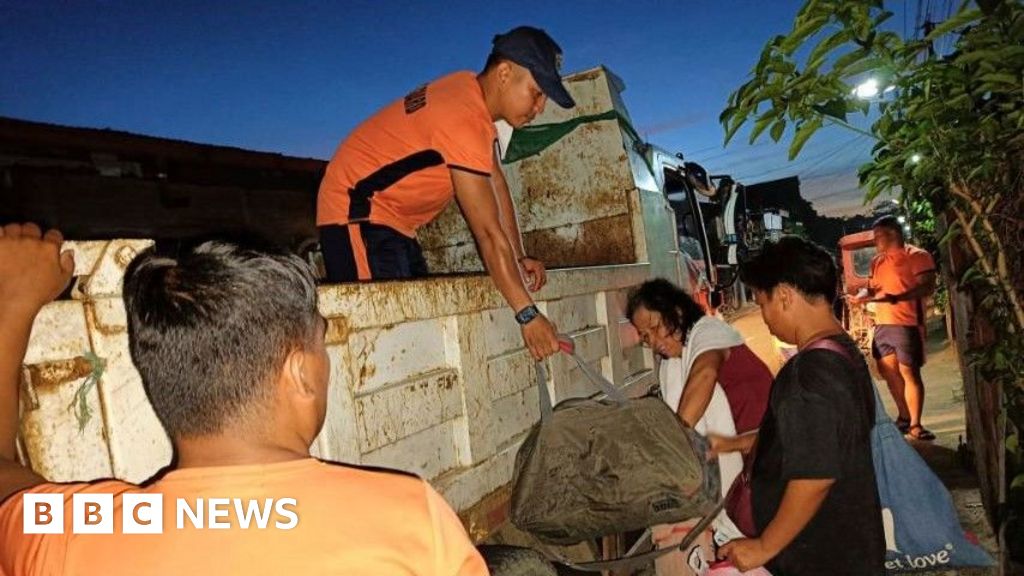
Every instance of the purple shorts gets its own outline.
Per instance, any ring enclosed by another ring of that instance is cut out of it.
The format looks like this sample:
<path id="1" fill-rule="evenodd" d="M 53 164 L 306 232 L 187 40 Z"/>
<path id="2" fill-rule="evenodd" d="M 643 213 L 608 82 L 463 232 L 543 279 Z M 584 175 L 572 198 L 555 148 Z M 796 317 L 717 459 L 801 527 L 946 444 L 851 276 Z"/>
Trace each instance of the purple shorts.
<path id="1" fill-rule="evenodd" d="M 900 364 L 918 368 L 924 365 L 925 359 L 922 336 L 919 327 L 913 326 L 889 325 L 876 325 L 872 342 L 872 355 L 876 359 L 895 354 Z"/>

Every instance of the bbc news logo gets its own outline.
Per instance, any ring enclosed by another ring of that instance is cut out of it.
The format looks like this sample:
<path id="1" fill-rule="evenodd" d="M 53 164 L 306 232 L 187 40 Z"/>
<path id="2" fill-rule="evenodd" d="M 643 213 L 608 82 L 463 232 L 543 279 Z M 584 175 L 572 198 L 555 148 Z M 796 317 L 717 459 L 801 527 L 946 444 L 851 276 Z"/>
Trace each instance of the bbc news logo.
<path id="1" fill-rule="evenodd" d="M 294 498 L 271 499 L 209 498 L 186 499 L 177 497 L 174 501 L 175 528 L 179 530 L 188 529 L 226 530 L 235 527 L 242 529 L 267 529 L 292 530 L 298 525 L 299 519 L 295 509 L 297 502 Z M 165 528 L 164 517 L 165 509 L 163 494 L 122 494 L 121 534 L 162 534 Z M 72 518 L 72 534 L 113 534 L 116 511 L 113 494 L 73 494 L 71 510 Z M 61 494 L 38 494 L 28 493 L 23 495 L 23 533 L 28 534 L 63 534 L 65 529 L 65 496 Z"/>

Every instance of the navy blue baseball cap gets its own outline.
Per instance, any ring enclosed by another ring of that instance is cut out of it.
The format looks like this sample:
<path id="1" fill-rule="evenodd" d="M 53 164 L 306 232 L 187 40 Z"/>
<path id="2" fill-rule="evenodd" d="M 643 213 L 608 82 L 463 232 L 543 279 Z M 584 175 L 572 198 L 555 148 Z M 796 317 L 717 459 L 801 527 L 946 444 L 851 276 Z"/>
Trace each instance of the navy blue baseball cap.
<path id="1" fill-rule="evenodd" d="M 560 73 L 562 58 L 562 51 L 558 44 L 542 29 L 526 26 L 520 26 L 504 34 L 494 36 L 492 52 L 528 69 L 544 94 L 563 108 L 571 108 L 575 106 L 575 102 L 563 84 Z"/>

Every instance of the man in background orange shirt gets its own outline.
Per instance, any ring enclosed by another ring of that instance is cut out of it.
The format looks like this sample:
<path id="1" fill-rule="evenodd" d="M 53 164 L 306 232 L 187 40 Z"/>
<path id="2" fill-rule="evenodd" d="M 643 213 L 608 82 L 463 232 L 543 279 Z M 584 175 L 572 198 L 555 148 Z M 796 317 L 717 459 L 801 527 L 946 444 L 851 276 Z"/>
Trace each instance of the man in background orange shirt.
<path id="1" fill-rule="evenodd" d="M 130 350 L 152 406 L 176 449 L 175 468 L 140 486 L 116 480 L 64 484 L 48 483 L 16 460 L 15 439 L 18 428 L 20 371 L 35 314 L 66 287 L 75 268 L 71 254 L 61 252 L 62 237 L 54 230 L 43 236 L 37 226 L 13 224 L 0 228 L 0 576 L 45 575 L 183 575 L 380 574 L 438 576 L 486 576 L 487 569 L 453 511 L 427 483 L 411 475 L 318 461 L 308 453 L 325 420 L 330 365 L 324 342 L 326 323 L 317 310 L 317 292 L 311 272 L 300 258 L 210 241 L 176 259 L 146 252 L 133 261 L 126 272 L 124 290 Z M 113 502 L 111 534 L 85 534 L 73 529 L 74 499 L 101 494 Z M 28 494 L 56 495 L 64 504 L 62 534 L 26 534 L 22 512 L 39 511 L 26 501 Z M 155 519 L 133 507 L 133 500 L 148 496 L 163 496 L 162 534 L 126 534 L 124 514 L 160 526 Z M 178 520 L 177 501 L 181 498 L 205 520 Z M 252 507 L 262 508 L 264 521 L 257 520 Z"/>
<path id="2" fill-rule="evenodd" d="M 559 351 L 555 328 L 536 308 L 523 279 L 528 281 L 530 290 L 537 291 L 545 284 L 545 265 L 525 253 L 514 207 L 496 152 L 496 121 L 503 120 L 516 129 L 528 123 L 543 111 L 548 97 L 567 109 L 576 105 L 560 80 L 561 48 L 541 29 L 523 26 L 495 37 L 492 50 L 482 73 L 456 72 L 422 86 L 387 106 L 361 124 L 340 144 L 326 171 L 318 193 L 317 220 L 328 281 L 347 282 L 424 277 L 428 270 L 415 234 L 419 228 L 437 217 L 455 197 L 477 243 L 483 265 L 515 314 L 530 352 L 538 360 Z"/>
<path id="3" fill-rule="evenodd" d="M 905 244 L 902 225 L 895 216 L 884 216 L 875 222 L 873 228 L 877 253 L 871 265 L 871 274 L 867 293 L 851 299 L 854 303 L 876 302 L 875 321 L 872 350 L 879 371 L 888 384 L 899 412 L 896 424 L 912 440 L 934 440 L 934 434 L 923 427 L 921 422 L 925 393 L 920 370 L 925 361 L 924 342 L 925 327 L 924 300 L 934 291 L 936 283 L 936 267 L 933 259 L 927 251 Z"/>

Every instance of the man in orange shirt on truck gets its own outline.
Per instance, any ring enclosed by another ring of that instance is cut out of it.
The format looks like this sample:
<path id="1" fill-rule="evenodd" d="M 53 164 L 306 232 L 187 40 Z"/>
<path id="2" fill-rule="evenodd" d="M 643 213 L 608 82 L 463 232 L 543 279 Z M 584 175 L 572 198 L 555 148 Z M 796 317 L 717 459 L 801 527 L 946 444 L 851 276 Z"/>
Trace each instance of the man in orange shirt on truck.
<path id="1" fill-rule="evenodd" d="M 872 225 L 877 253 L 871 264 L 870 280 L 866 293 L 851 298 L 852 303 L 876 302 L 875 327 L 872 342 L 872 350 L 879 372 L 887 382 L 898 410 L 897 426 L 912 440 L 934 440 L 934 434 L 923 427 L 921 420 L 925 395 L 921 369 L 925 361 L 924 342 L 925 319 L 924 301 L 936 288 L 936 267 L 932 256 L 926 251 L 905 243 L 902 225 L 895 216 L 883 216 Z"/>
<path id="2" fill-rule="evenodd" d="M 479 248 L 481 259 L 499 291 L 514 311 L 531 354 L 538 360 L 559 351 L 555 328 L 536 308 L 524 282 L 524 276 L 534 291 L 545 284 L 545 265 L 525 253 L 513 203 L 496 154 L 496 121 L 503 120 L 518 129 L 542 112 L 549 97 L 565 109 L 576 105 L 560 80 L 561 48 L 541 29 L 523 26 L 497 36 L 483 72 L 478 73 L 458 71 L 417 88 L 359 125 L 340 145 L 329 164 L 318 193 L 317 222 L 328 280 L 334 283 L 422 277 L 428 272 L 416 235 L 417 229 L 437 217 L 453 198 L 457 200 Z"/>
<path id="3" fill-rule="evenodd" d="M 326 323 L 317 310 L 317 292 L 311 271 L 299 257 L 211 241 L 174 258 L 146 252 L 136 258 L 125 273 L 124 294 L 130 351 L 151 405 L 176 449 L 174 467 L 141 486 L 113 479 L 84 483 L 49 483 L 16 460 L 15 440 L 18 429 L 21 366 L 36 313 L 66 288 L 75 266 L 71 255 L 61 252 L 62 237 L 53 230 L 43 236 L 35 225 L 10 224 L 0 229 L 0 576 L 65 575 L 165 575 L 398 574 L 410 576 L 486 576 L 488 571 L 454 512 L 425 481 L 407 474 L 331 463 L 310 457 L 309 448 L 325 422 L 330 364 L 324 341 Z M 36 498 L 56 499 L 41 509 Z M 35 533 L 39 524 L 53 533 Z"/>

